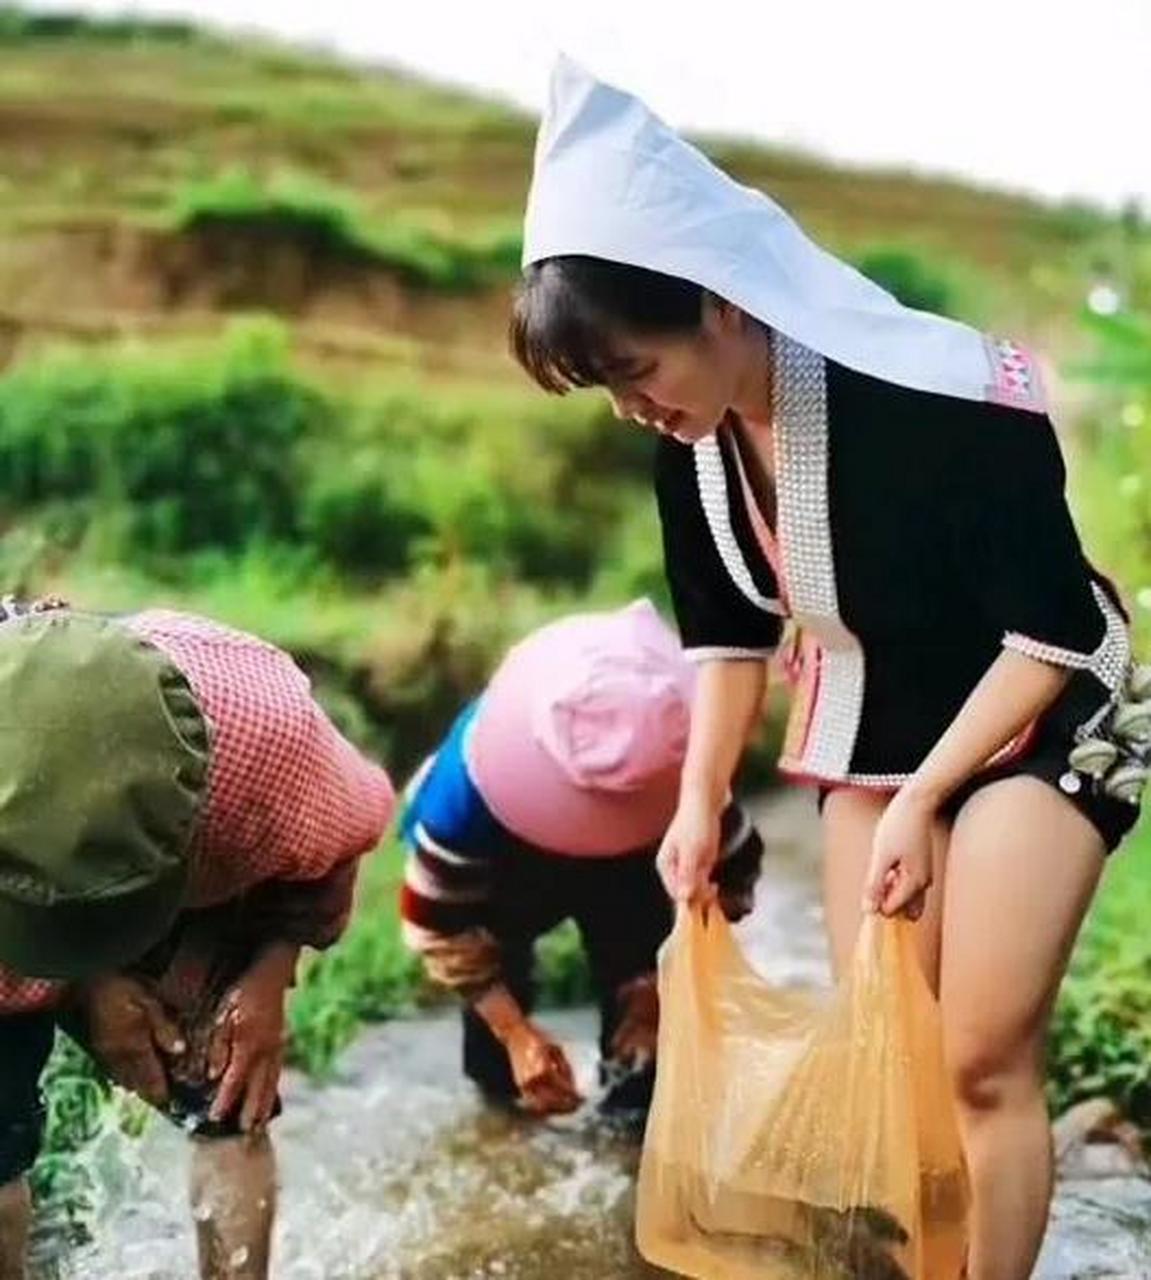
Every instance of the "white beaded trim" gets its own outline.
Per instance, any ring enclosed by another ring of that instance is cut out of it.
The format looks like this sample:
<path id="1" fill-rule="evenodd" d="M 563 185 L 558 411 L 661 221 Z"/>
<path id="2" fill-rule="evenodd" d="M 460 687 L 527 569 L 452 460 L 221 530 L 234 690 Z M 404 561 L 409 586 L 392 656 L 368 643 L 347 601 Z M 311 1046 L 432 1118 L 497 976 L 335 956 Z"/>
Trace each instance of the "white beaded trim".
<path id="1" fill-rule="evenodd" d="M 683 650 L 684 657 L 693 662 L 699 663 L 716 660 L 755 660 L 768 661 L 775 652 L 774 648 L 760 649 L 730 646 L 700 646 Z"/>
<path id="2" fill-rule="evenodd" d="M 861 718 L 864 689 L 864 655 L 857 639 L 842 622 L 839 613 L 829 511 L 828 482 L 828 423 L 824 359 L 821 355 L 776 332 L 774 387 L 780 540 L 792 616 L 818 639 L 821 651 L 818 690 L 802 758 L 795 763 L 801 772 L 842 779 L 847 776 Z"/>
<path id="3" fill-rule="evenodd" d="M 1003 639 L 1003 645 L 1034 659 L 1070 668 L 1089 671 L 1112 693 L 1120 692 L 1131 662 L 1131 650 L 1129 634 L 1123 618 L 1107 594 L 1098 583 L 1092 582 L 1092 592 L 1106 622 L 1104 635 L 1094 652 L 1087 654 L 1042 642 L 1016 632 L 1007 632 Z"/>
<path id="4" fill-rule="evenodd" d="M 1089 669 L 1091 665 L 1091 655 L 1065 649 L 1033 639 L 1021 633 L 1010 631 L 1004 634 L 1002 643 L 1005 648 L 1011 649 L 1033 659 L 1055 665 L 1076 669 Z"/>
<path id="5" fill-rule="evenodd" d="M 1087 668 L 1108 690 L 1110 695 L 1102 704 L 1077 730 L 1077 737 L 1081 740 L 1091 736 L 1103 722 L 1121 695 L 1133 660 L 1130 637 L 1125 620 L 1105 591 L 1096 583 L 1091 583 L 1095 598 L 1106 619 L 1106 628 L 1104 637 L 1092 656 L 1091 665 Z"/>
<path id="6" fill-rule="evenodd" d="M 1130 634 L 1125 620 L 1111 599 L 1098 583 L 1093 583 L 1093 592 L 1107 622 L 1104 638 L 1093 656 L 1093 661 L 1090 669 L 1097 679 L 1115 695 L 1122 691 L 1133 662 L 1133 657 Z"/>
<path id="7" fill-rule="evenodd" d="M 727 478 L 717 437 L 712 435 L 697 442 L 693 447 L 698 489 L 703 509 L 718 553 L 731 579 L 750 602 L 762 610 L 781 616 L 784 611 L 780 599 L 764 596 L 758 589 L 743 556 L 731 524 Z"/>
<path id="8" fill-rule="evenodd" d="M 856 647 L 833 649 L 821 638 L 820 679 L 802 763 L 804 770 L 821 775 L 844 776 L 848 773 L 861 718 L 864 687 L 864 662 L 862 652 Z"/>

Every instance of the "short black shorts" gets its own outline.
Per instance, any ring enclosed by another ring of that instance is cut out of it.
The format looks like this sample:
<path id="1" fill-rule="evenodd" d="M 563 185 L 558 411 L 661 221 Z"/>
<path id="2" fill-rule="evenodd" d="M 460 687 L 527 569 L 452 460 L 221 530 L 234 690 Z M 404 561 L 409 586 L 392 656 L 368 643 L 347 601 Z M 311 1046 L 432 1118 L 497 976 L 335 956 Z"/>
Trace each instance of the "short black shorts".
<path id="1" fill-rule="evenodd" d="M 1068 754 L 1072 746 L 1062 739 L 1039 740 L 1025 756 L 982 771 L 970 779 L 950 796 L 942 813 L 952 821 L 967 800 L 984 787 L 1009 777 L 1032 776 L 1048 784 L 1080 811 L 1100 834 L 1108 854 L 1116 849 L 1139 818 L 1139 806 L 1104 794 L 1089 779 L 1081 779 L 1078 791 L 1070 794 L 1060 786 L 1060 779 L 1068 773 Z M 836 786 L 820 786 L 818 801 L 821 810 L 826 797 Z"/>

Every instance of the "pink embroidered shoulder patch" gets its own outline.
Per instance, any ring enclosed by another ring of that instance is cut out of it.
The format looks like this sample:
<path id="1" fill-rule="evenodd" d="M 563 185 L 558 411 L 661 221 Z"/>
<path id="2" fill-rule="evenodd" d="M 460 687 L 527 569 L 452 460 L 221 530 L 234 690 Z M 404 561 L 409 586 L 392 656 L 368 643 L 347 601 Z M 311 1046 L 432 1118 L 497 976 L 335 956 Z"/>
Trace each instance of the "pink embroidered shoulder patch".
<path id="1" fill-rule="evenodd" d="M 1046 403 L 1037 360 L 1029 351 L 1012 340 L 987 336 L 986 342 L 991 378 L 986 390 L 986 399 L 995 403 L 1036 412 L 1045 412 Z"/>

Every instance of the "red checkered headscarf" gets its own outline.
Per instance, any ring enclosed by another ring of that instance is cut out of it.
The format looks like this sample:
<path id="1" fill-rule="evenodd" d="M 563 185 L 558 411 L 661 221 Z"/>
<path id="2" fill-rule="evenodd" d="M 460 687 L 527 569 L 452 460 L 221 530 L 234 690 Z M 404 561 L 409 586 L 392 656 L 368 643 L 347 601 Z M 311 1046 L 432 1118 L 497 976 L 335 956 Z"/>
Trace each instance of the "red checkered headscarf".
<path id="1" fill-rule="evenodd" d="M 370 851 L 383 836 L 394 810 L 394 791 L 385 772 L 360 754 L 337 730 L 312 696 L 307 678 L 287 654 L 258 638 L 199 617 L 155 609 L 125 618 L 123 624 L 160 649 L 186 676 L 212 729 L 212 754 L 206 802 L 193 844 L 187 907 L 209 907 L 237 897 L 268 881 L 303 882 L 321 879 L 346 862 Z M 58 984 L 24 979 L 0 970 L 0 1014 L 49 1006 L 59 992 Z"/>

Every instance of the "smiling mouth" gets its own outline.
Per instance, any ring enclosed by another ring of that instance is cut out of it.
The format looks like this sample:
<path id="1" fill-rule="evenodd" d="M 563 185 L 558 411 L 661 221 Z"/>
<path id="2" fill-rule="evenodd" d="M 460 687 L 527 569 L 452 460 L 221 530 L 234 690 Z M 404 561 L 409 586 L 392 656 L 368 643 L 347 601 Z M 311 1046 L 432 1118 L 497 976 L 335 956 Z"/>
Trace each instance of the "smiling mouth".
<path id="1" fill-rule="evenodd" d="M 637 414 L 632 416 L 632 420 L 641 426 L 652 429 L 662 435 L 676 435 L 677 428 L 681 426 L 685 420 L 686 416 L 682 411 L 669 411 L 665 414 L 646 416 Z"/>

